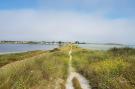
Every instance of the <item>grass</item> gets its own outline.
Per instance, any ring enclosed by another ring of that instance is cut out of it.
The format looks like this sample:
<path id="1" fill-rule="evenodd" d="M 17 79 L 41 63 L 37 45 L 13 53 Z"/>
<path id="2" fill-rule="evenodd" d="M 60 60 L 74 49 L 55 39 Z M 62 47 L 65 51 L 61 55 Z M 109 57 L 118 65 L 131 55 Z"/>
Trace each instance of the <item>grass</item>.
<path id="1" fill-rule="evenodd" d="M 74 50 L 73 55 L 73 65 L 76 69 L 77 71 L 83 75 L 89 80 L 90 84 L 91 85 L 93 89 L 135 89 L 135 49 L 129 48 L 114 48 L 107 51 L 95 51 L 83 49 L 79 48 L 78 50 Z"/>
<path id="2" fill-rule="evenodd" d="M 78 79 L 74 77 L 72 81 L 73 83 L 74 89 L 83 89 L 81 87 Z"/>
<path id="3" fill-rule="evenodd" d="M 28 59 L 11 63 L 0 68 L 0 89 L 55 89 L 56 85 L 58 88 L 59 89 L 65 89 L 65 82 L 67 78 L 67 73 L 68 59 L 68 55 L 64 52 L 60 50 L 54 50 L 49 52 L 46 52 L 44 56 L 34 58 L 32 59 Z M 17 58 L 19 58 L 18 55 Z M 5 54 L 4 56 L 6 56 Z"/>
<path id="4" fill-rule="evenodd" d="M 0 89 L 66 89 L 65 87 L 65 83 L 67 78 L 68 66 L 68 58 L 69 60 L 68 52 L 70 49 L 69 45 L 64 47 L 58 48 L 48 51 L 38 51 L 22 53 L 12 54 L 0 55 Z M 78 72 L 88 79 L 89 83 L 92 88 L 93 89 L 135 89 L 135 49 L 129 48 L 114 48 L 107 51 L 102 51 L 88 50 L 80 48 L 76 46 L 73 46 L 73 54 L 72 52 L 73 60 L 73 66 L 76 70 Z M 73 84 L 76 89 L 81 89 L 79 82 L 75 77 L 73 80 Z M 44 55 L 39 55 L 42 54 Z"/>
<path id="5" fill-rule="evenodd" d="M 13 62 L 22 60 L 28 58 L 41 54 L 45 52 L 46 51 L 30 51 L 28 52 L 19 53 L 11 54 L 0 55 L 0 67 L 4 66 L 5 65 Z"/>

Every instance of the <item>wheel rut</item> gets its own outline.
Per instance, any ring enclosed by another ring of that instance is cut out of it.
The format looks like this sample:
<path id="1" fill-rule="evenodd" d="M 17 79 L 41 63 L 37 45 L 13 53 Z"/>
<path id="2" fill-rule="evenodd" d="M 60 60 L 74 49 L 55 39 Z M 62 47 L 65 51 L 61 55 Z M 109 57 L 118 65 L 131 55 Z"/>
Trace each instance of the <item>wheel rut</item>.
<path id="1" fill-rule="evenodd" d="M 69 59 L 68 70 L 68 74 L 69 72 L 66 84 L 66 89 L 75 89 L 73 85 L 73 81 L 72 83 L 73 78 L 76 78 L 79 82 L 80 85 L 82 89 L 91 89 L 91 88 L 87 79 L 83 76 L 75 71 L 75 70 L 72 66 L 72 46 L 71 44 L 70 49 L 68 55 L 69 53 Z"/>

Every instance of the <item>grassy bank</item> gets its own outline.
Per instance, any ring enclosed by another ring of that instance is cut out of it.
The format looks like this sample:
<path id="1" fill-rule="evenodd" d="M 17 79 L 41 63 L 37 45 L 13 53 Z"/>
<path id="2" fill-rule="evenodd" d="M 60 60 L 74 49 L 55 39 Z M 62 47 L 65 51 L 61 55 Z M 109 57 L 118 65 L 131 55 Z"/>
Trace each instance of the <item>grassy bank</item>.
<path id="1" fill-rule="evenodd" d="M 89 80 L 90 84 L 92 87 L 92 89 L 135 89 L 135 49 L 127 48 L 115 48 L 111 49 L 108 51 L 95 51 L 78 48 L 78 49 L 74 47 L 75 50 L 73 52 L 73 65 L 76 69 L 77 71 L 83 75 Z"/>
<path id="2" fill-rule="evenodd" d="M 10 54 L 6 54 L 0 55 L 0 67 L 4 66 L 5 65 L 13 62 L 22 60 L 28 58 L 39 55 L 45 52 L 46 51 L 31 51 L 27 52 L 17 53 Z"/>
<path id="3" fill-rule="evenodd" d="M 65 89 L 65 81 L 67 77 L 68 56 L 66 51 L 67 50 L 63 51 L 59 49 L 55 49 L 51 51 L 47 51 L 45 54 L 38 57 L 36 57 L 32 59 L 26 59 L 21 61 L 13 62 L 9 64 L 4 66 L 0 68 L 0 89 L 56 89 Z M 16 56 L 17 58 L 18 61 L 19 56 L 24 54 L 12 54 Z M 10 57 L 7 55 L 8 56 L 4 55 L 7 59 L 8 58 L 12 57 L 10 55 Z M 24 55 L 22 59 L 26 57 Z M 29 55 L 28 57 L 30 57 Z"/>

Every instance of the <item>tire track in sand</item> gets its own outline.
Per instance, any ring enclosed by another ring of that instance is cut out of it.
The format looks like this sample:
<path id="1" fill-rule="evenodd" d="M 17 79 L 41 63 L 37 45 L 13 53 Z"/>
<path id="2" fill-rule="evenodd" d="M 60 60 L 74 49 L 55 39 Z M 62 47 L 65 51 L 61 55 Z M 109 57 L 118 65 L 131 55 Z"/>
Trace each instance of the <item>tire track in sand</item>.
<path id="1" fill-rule="evenodd" d="M 72 66 L 72 44 L 69 52 L 69 60 L 68 73 L 69 73 L 68 76 L 66 84 L 66 89 L 74 89 L 73 85 L 72 80 L 74 77 L 77 78 L 80 83 L 81 88 L 84 89 L 91 89 L 91 87 L 90 87 L 87 79 L 80 74 L 76 72 L 74 68 Z"/>

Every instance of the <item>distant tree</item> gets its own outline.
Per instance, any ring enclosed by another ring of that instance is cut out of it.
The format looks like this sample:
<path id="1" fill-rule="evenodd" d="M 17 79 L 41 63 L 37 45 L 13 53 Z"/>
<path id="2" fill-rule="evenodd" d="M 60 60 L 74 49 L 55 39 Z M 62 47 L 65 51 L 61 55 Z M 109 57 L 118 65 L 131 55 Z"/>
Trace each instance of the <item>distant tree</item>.
<path id="1" fill-rule="evenodd" d="M 80 42 L 79 41 L 75 41 L 75 44 L 79 44 Z"/>
<path id="2" fill-rule="evenodd" d="M 64 45 L 62 43 L 64 42 L 59 41 L 58 43 L 60 48 L 61 47 Z"/>
<path id="3" fill-rule="evenodd" d="M 57 43 L 60 45 L 63 43 L 60 41 Z"/>

